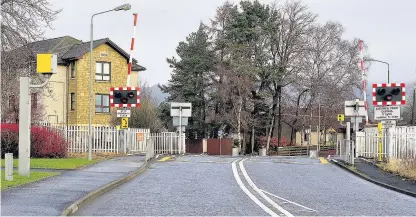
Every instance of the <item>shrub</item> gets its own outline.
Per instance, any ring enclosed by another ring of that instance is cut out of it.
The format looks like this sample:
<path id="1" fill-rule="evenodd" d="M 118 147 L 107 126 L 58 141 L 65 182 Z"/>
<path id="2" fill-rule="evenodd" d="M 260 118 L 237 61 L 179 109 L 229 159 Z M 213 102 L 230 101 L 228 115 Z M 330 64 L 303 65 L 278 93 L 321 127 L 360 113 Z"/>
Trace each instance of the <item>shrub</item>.
<path id="1" fill-rule="evenodd" d="M 8 153 L 13 153 L 13 156 L 18 156 L 18 125 L 5 127 L 3 123 L 1 126 L 1 157 L 4 158 L 5 154 Z"/>
<path id="2" fill-rule="evenodd" d="M 50 158 L 65 157 L 67 153 L 67 144 L 65 138 L 57 132 L 50 130 L 46 127 L 35 126 L 31 128 L 31 157 L 38 158 Z M 18 157 L 18 124 L 2 124 L 1 127 L 2 156 L 3 158 L 5 153 L 13 153 L 14 157 Z"/>

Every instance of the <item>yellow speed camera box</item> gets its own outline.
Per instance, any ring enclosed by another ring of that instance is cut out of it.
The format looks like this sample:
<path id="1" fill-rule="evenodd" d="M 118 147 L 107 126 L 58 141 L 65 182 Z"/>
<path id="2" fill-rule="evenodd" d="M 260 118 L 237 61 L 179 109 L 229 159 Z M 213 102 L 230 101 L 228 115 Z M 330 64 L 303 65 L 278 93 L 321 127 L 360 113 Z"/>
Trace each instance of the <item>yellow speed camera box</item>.
<path id="1" fill-rule="evenodd" d="M 41 54 L 37 54 L 37 73 L 44 74 L 53 74 L 57 73 L 57 54 L 43 53 Z"/>

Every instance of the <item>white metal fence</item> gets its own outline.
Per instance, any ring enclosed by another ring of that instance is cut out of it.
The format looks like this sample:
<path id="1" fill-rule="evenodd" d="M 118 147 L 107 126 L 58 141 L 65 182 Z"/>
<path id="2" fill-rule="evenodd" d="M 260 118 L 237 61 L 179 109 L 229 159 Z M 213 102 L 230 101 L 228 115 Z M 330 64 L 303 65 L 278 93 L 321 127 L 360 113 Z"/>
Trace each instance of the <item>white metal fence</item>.
<path id="1" fill-rule="evenodd" d="M 386 129 L 383 129 L 382 134 L 380 135 L 377 128 L 366 128 L 364 132 L 360 132 L 357 137 L 356 157 L 377 158 L 380 152 L 383 158 L 394 159 L 416 159 L 416 126 L 412 126 L 410 127 L 398 127 Z M 381 142 L 381 148 L 380 145 L 380 140 Z"/>
<path id="2" fill-rule="evenodd" d="M 114 127 L 96 126 L 92 126 L 92 152 L 133 153 L 146 154 L 149 147 L 148 144 L 151 141 L 154 153 L 161 154 L 176 154 L 185 153 L 185 141 L 184 143 L 185 134 L 182 135 L 182 144 L 178 146 L 179 142 L 178 133 L 173 132 L 155 133 L 150 133 L 150 129 L 144 129 L 130 128 L 126 130 L 118 130 Z M 39 125 L 43 127 L 47 127 L 50 130 L 60 133 L 66 140 L 68 144 L 68 152 L 88 152 L 88 143 L 89 139 L 88 134 L 89 131 L 88 126 L 68 126 L 60 124 L 38 123 L 34 125 Z"/>
<path id="3" fill-rule="evenodd" d="M 337 141 L 336 154 L 335 158 L 339 158 L 341 160 L 345 162 L 353 165 L 354 163 L 355 152 L 354 151 L 355 146 L 354 145 L 355 143 L 353 142 L 355 141 L 343 139 L 345 140 L 341 140 Z"/>

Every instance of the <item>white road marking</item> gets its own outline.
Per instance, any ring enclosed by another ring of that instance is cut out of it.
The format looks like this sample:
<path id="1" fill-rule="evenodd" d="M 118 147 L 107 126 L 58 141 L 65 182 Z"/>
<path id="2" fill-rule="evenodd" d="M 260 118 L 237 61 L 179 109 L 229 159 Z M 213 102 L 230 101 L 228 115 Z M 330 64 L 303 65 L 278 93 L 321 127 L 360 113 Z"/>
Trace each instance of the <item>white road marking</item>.
<path id="1" fill-rule="evenodd" d="M 241 161 L 240 160 L 239 165 L 241 170 L 246 180 L 253 189 L 262 197 L 268 202 L 275 208 L 284 214 L 285 216 L 290 217 L 294 217 L 291 213 L 284 209 L 275 202 L 270 198 L 262 192 L 262 190 L 257 187 L 251 179 L 245 169 L 243 163 L 245 159 Z"/>
<path id="2" fill-rule="evenodd" d="M 273 216 L 280 216 L 266 206 L 251 193 L 245 186 L 239 176 L 238 173 L 236 165 L 236 162 L 239 160 L 236 160 L 232 162 L 232 169 L 234 176 L 235 180 L 236 178 L 237 183 L 242 190 L 247 194 L 247 196 L 261 208 L 270 215 Z"/>
<path id="3" fill-rule="evenodd" d="M 287 201 L 282 203 L 290 203 L 303 208 L 309 210 L 309 211 L 318 212 L 318 211 L 302 205 L 292 201 L 286 199 L 273 194 L 264 190 L 260 190 L 263 192 L 279 199 L 282 200 Z"/>

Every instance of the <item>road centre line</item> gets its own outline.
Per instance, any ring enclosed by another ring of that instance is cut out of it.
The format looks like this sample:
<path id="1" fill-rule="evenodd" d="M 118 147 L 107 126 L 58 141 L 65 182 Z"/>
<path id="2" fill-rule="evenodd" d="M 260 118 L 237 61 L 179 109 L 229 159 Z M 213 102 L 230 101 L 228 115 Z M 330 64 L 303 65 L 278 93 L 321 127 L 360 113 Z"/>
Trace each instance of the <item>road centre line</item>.
<path id="1" fill-rule="evenodd" d="M 285 216 L 290 217 L 294 217 L 291 213 L 284 209 L 275 202 L 270 198 L 262 192 L 262 190 L 257 187 L 251 179 L 248 174 L 244 167 L 243 163 L 246 159 L 242 160 L 239 163 L 240 168 L 243 174 L 243 175 L 250 186 L 264 199 L 268 202 L 275 208 L 284 214 Z"/>
<path id="2" fill-rule="evenodd" d="M 261 189 L 261 191 L 263 191 L 265 193 L 270 195 L 271 196 L 278 198 L 278 199 L 286 201 L 288 203 L 290 203 L 303 208 L 311 211 L 318 212 L 318 211 L 302 205 L 292 201 L 286 199 L 278 196 L 266 191 Z"/>
<path id="3" fill-rule="evenodd" d="M 266 206 L 249 191 L 245 186 L 240 178 L 238 174 L 236 163 L 236 162 L 241 159 L 238 159 L 232 162 L 232 169 L 234 177 L 237 182 L 237 183 L 241 189 L 245 192 L 248 197 L 261 208 L 267 213 L 272 216 L 280 216 Z"/>

